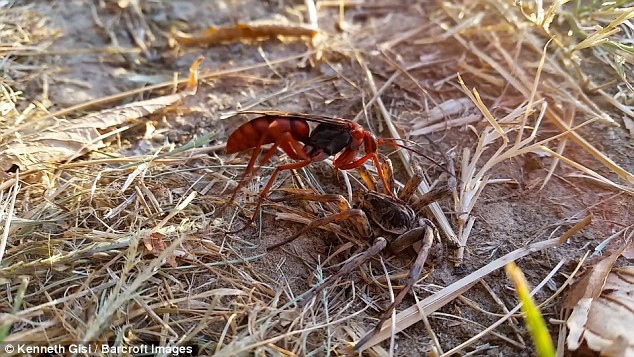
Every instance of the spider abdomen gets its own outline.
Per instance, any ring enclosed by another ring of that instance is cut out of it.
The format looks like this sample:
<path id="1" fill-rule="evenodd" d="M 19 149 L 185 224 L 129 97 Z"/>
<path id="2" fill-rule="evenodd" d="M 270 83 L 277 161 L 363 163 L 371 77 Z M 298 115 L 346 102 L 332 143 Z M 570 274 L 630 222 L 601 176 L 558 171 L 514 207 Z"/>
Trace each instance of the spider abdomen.
<path id="1" fill-rule="evenodd" d="M 365 195 L 361 201 L 360 208 L 364 210 L 367 216 L 383 230 L 388 233 L 399 235 L 404 233 L 418 226 L 418 218 L 414 210 L 404 202 L 386 195 L 375 192 L 369 191 Z"/>

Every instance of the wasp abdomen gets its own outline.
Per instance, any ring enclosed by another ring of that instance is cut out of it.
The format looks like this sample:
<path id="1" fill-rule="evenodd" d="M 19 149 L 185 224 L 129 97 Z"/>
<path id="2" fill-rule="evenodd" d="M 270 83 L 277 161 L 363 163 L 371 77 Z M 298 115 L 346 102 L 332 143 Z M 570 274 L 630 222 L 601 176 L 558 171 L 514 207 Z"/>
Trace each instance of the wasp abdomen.
<path id="1" fill-rule="evenodd" d="M 254 119 L 243 124 L 230 135 L 227 141 L 226 148 L 226 153 L 231 154 L 264 145 L 276 142 L 284 133 L 288 133 L 296 140 L 301 142 L 307 139 L 310 133 L 310 128 L 307 121 L 300 119 L 271 116 L 262 116 Z"/>

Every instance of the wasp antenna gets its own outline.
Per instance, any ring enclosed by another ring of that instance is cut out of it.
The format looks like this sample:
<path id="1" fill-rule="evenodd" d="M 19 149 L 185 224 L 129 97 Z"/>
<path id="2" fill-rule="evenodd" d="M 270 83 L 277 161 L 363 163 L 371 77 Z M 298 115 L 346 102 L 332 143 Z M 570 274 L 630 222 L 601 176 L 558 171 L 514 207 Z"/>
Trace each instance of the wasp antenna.
<path id="1" fill-rule="evenodd" d="M 434 159 L 427 155 L 411 147 L 401 144 L 400 144 L 395 141 L 402 141 L 410 143 L 419 146 L 421 145 L 409 139 L 395 138 L 382 138 L 378 140 L 378 144 L 388 145 L 402 148 L 412 152 L 428 160 L 451 176 L 457 179 L 456 175 L 442 165 Z"/>
<path id="2" fill-rule="evenodd" d="M 220 120 L 224 120 L 238 115 L 239 114 L 241 114 L 242 113 L 237 111 L 233 111 L 231 112 L 227 112 L 220 114 L 219 118 Z"/>

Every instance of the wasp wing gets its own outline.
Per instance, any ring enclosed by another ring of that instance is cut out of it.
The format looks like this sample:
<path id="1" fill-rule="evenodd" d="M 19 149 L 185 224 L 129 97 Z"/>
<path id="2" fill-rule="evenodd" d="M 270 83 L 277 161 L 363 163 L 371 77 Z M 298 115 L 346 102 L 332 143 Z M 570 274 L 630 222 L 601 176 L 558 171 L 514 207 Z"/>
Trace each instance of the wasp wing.
<path id="1" fill-rule="evenodd" d="M 272 117 L 276 117 L 288 119 L 296 119 L 314 122 L 333 126 L 344 127 L 348 127 L 352 121 L 341 118 L 336 118 L 330 117 L 311 114 L 301 113 L 294 113 L 278 111 L 267 111 L 250 110 L 246 111 L 242 111 L 230 113 L 221 117 L 223 119 L 235 116 L 239 114 L 255 114 L 263 116 Z"/>

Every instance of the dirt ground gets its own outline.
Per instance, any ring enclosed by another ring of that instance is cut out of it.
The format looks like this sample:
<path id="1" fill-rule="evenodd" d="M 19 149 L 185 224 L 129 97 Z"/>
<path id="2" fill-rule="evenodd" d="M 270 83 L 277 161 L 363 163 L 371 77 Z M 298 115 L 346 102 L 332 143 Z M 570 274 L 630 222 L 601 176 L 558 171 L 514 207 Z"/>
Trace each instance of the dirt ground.
<path id="1" fill-rule="evenodd" d="M 442 37 L 441 26 L 429 20 L 443 6 L 433 1 L 356 2 L 346 7 L 343 31 L 337 29 L 338 2 L 320 2 L 318 27 L 329 35 L 328 45 L 312 46 L 307 39 L 236 41 L 208 46 L 179 46 L 169 36 L 170 28 L 192 33 L 214 26 L 226 26 L 282 16 L 295 23 L 308 21 L 304 1 L 55 1 L 18 1 L 11 11 L 20 12 L 31 44 L 7 55 L 4 69 L 5 83 L 21 93 L 17 112 L 35 102 L 34 111 L 43 115 L 108 96 L 186 76 L 191 63 L 202 54 L 201 74 L 221 73 L 201 80 L 196 94 L 171 107 L 135 121 L 131 128 L 105 139 L 108 146 L 75 159 L 88 165 L 49 171 L 50 188 L 40 192 L 41 179 L 25 177 L 25 192 L 19 195 L 15 216 L 27 220 L 29 210 L 39 210 L 42 195 L 57 192 L 35 224 L 19 231 L 10 239 L 1 268 L 15 271 L 17 262 L 39 259 L 91 242 L 133 236 L 135 232 L 152 227 L 194 190 L 198 193 L 188 214 L 181 212 L 171 218 L 182 230 L 164 234 L 167 244 L 181 234 L 187 235 L 186 257 L 176 254 L 177 268 L 164 263 L 137 297 L 119 305 L 97 339 L 125 338 L 146 341 L 178 341 L 185 336 L 200 346 L 200 354 L 338 355 L 350 352 L 349 344 L 371 329 L 390 300 L 389 289 L 373 283 L 368 274 L 385 275 L 378 258 L 343 279 L 297 323 L 295 308 L 282 306 L 310 288 L 317 267 L 343 243 L 352 230 L 344 223 L 310 232 L 278 250 L 266 253 L 265 247 L 288 238 L 304 226 L 281 218 L 282 210 L 314 219 L 330 206 L 298 203 L 265 204 L 260 232 L 254 226 L 233 235 L 223 232 L 243 226 L 272 170 L 263 169 L 232 206 L 217 217 L 215 212 L 229 197 L 249 158 L 249 154 L 226 155 L 223 150 L 228 135 L 248 118 L 244 116 L 223 118 L 221 114 L 239 109 L 270 109 L 351 118 L 361 114 L 359 123 L 382 137 L 391 136 L 374 104 L 362 60 L 381 88 L 397 70 L 386 57 L 404 67 L 424 62 L 396 79 L 380 94 L 401 134 L 407 137 L 438 103 L 465 98 L 454 73 L 460 72 L 468 88 L 477 88 L 495 118 L 505 116 L 525 100 L 510 87 L 496 87 L 460 66 L 464 49 L 457 41 Z M 423 275 L 398 312 L 507 253 L 537 241 L 557 237 L 590 213 L 593 223 L 559 247 L 530 254 L 517 262 L 533 288 L 562 260 L 563 266 L 534 297 L 537 302 L 545 301 L 562 286 L 587 251 L 634 222 L 631 195 L 577 174 L 577 169 L 561 163 L 548 183 L 541 188 L 553 158 L 529 152 L 503 161 L 488 173 L 493 181 L 485 187 L 471 213 L 475 220 L 459 269 L 450 258 L 455 253 L 443 235 L 443 258 L 426 265 Z M 126 247 L 48 266 L 44 264 L 22 272 L 34 278 L 27 289 L 24 310 L 61 298 L 77 289 L 95 288 L 93 294 L 41 309 L 33 320 L 46 325 L 36 335 L 52 342 L 71 336 L 82 338 L 111 290 L 87 277 L 122 253 L 108 270 L 116 276 L 130 250 Z M 503 270 L 498 270 L 428 318 L 442 351 L 447 351 L 483 331 L 518 301 Z M 106 171 L 121 167 L 121 163 L 94 163 L 100 159 L 149 155 L 183 145 L 213 132 L 212 140 L 186 161 L 156 164 L 143 174 L 146 188 L 156 195 L 161 212 L 148 210 L 154 206 L 136 199 L 128 207 L 123 206 L 135 189 L 125 185 L 131 171 Z M 446 166 L 445 153 L 453 149 L 459 178 L 466 147 L 473 151 L 487 120 L 429 132 L 433 145 L 420 135 L 411 136 L 425 154 Z M 529 333 L 520 318 L 513 319 L 458 353 L 463 355 L 492 356 L 530 356 L 535 354 Z M 625 128 L 595 122 L 577 131 L 622 168 L 634 173 L 634 143 Z M 347 195 L 346 188 L 327 163 L 317 163 L 295 173 L 282 172 L 274 188 L 319 182 L 326 192 Z M 422 321 L 395 335 L 395 356 L 427 354 L 435 346 Z M 618 183 L 623 180 L 572 142 L 564 156 Z M 169 93 L 168 87 L 86 107 L 69 114 L 68 118 Z M 564 293 L 540 308 L 556 343 Z M 412 253 L 396 257 L 384 254 L 382 259 L 390 274 L 408 271 L 415 257 Z M 445 186 L 448 176 L 430 160 L 416 158 L 430 180 Z M 379 46 L 421 26 L 429 24 L 419 37 L 389 48 Z M 396 180 L 404 183 L 408 177 L 397 154 L 382 148 L 394 163 Z M 129 284 L 155 256 L 146 253 L 136 267 L 126 270 Z M 16 294 L 18 273 L 0 275 L 11 297 Z M 457 217 L 451 198 L 439 202 L 455 229 Z M 246 296 L 202 296 L 213 289 L 236 289 Z M 589 59 L 583 67 L 597 69 L 594 78 L 610 77 L 610 72 Z M 546 121 L 538 134 L 538 141 L 560 132 Z M 170 303 L 154 309 L 149 301 L 170 301 L 191 296 L 192 303 Z M 389 339 L 364 353 L 381 355 L 390 349 Z M 32 330 L 32 323 L 14 324 L 12 334 Z M 622 233 L 603 249 L 608 252 L 624 242 Z M 352 248 L 333 259 L 338 264 L 359 250 Z M 12 299 L 3 299 L 2 312 L 9 312 Z M 291 161 L 280 153 L 271 164 Z M 324 267 L 323 275 L 331 275 L 339 267 Z M 475 113 L 473 105 L 465 105 L 462 114 Z M 483 153 L 483 162 L 496 151 L 490 148 Z M 361 190 L 353 171 L 353 190 Z M 596 105 L 611 109 L 596 95 Z M 72 320 L 61 317 L 62 313 L 77 314 Z M 329 322 L 346 318 L 332 327 Z M 13 173 L 5 171 L 3 182 Z M 471 60 L 470 66 L 485 65 Z M 488 11 L 485 6 L 472 11 Z"/>

